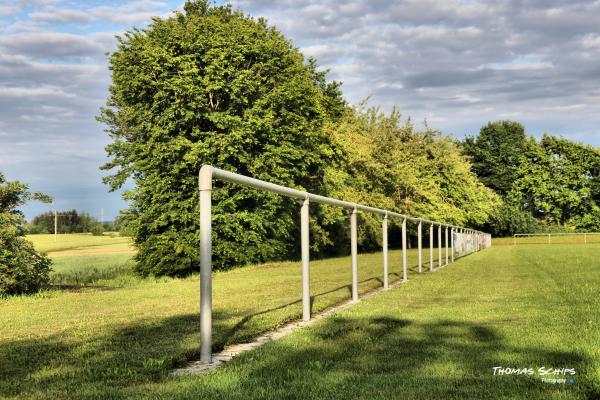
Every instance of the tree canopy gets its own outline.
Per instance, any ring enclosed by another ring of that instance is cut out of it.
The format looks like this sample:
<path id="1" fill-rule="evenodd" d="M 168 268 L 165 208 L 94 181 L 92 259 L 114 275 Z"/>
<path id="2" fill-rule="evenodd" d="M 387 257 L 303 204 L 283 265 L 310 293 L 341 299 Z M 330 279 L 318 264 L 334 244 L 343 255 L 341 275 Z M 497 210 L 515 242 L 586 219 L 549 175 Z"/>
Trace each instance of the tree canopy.
<path id="1" fill-rule="evenodd" d="M 488 222 L 481 227 L 497 235 L 508 235 L 546 230 L 600 230 L 600 152 L 593 147 L 546 134 L 539 140 L 526 136 L 523 127 L 519 123 L 510 121 L 489 122 L 476 138 L 468 137 L 463 144 L 465 153 L 473 160 L 474 170 L 482 181 L 503 196 L 503 203 Z"/>
<path id="2" fill-rule="evenodd" d="M 539 143 L 532 138 L 529 142 L 528 150 L 524 155 L 513 186 L 513 195 L 518 197 L 527 210 L 546 225 L 561 225 L 567 227 L 591 230 L 600 230 L 600 152 L 592 147 L 545 134 Z"/>
<path id="3" fill-rule="evenodd" d="M 324 193 L 323 174 L 332 154 L 328 140 L 322 131 L 323 122 L 341 115 L 345 106 L 337 83 L 326 83 L 323 72 L 318 72 L 315 61 L 305 62 L 303 55 L 273 27 L 268 27 L 264 19 L 254 19 L 228 6 L 209 6 L 203 1 L 186 2 L 184 11 L 166 19 L 156 18 L 146 30 L 131 30 L 119 39 L 118 49 L 109 57 L 112 80 L 107 107 L 103 108 L 99 119 L 106 124 L 113 141 L 106 149 L 112 160 L 103 168 L 114 172 L 104 180 L 113 190 L 121 187 L 127 179 L 132 179 L 136 187 L 126 195 L 131 202 L 129 225 L 135 228 L 134 241 L 139 250 L 137 257 L 138 272 L 174 275 L 186 274 L 195 268 L 198 260 L 197 232 L 198 224 L 197 174 L 202 164 L 211 164 L 221 168 L 288 186 Z M 292 236 L 296 230 L 296 204 L 288 199 L 229 184 L 217 184 L 214 194 L 214 245 L 215 267 L 219 267 L 291 256 L 297 252 Z"/>
<path id="4" fill-rule="evenodd" d="M 421 131 L 416 129 L 410 120 L 404 121 L 396 108 L 387 115 L 375 107 L 365 108 L 361 106 L 345 114 L 345 119 L 329 123 L 326 130 L 341 153 L 341 161 L 336 168 L 330 166 L 326 177 L 330 194 L 335 197 L 347 199 L 429 219 L 464 225 L 485 223 L 500 201 L 499 197 L 491 190 L 485 187 L 471 171 L 471 167 L 458 142 L 453 138 L 428 129 Z M 380 218 L 366 213 L 362 217 L 366 223 L 361 228 L 370 239 L 371 249 L 380 247 Z"/>
<path id="5" fill-rule="evenodd" d="M 507 195 L 511 189 L 521 162 L 521 158 L 527 149 L 527 139 L 523 125 L 517 122 L 505 120 L 489 123 L 481 128 L 479 134 L 475 137 L 467 137 L 463 144 L 465 154 L 471 157 L 474 172 L 484 184 L 502 196 Z"/>

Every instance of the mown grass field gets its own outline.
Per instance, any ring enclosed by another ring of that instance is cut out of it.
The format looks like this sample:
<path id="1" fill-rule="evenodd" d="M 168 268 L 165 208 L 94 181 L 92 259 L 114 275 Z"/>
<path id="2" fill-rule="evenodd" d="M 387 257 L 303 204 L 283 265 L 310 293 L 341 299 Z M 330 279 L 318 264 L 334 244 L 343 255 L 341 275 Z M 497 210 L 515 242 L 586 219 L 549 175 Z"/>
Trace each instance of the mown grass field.
<path id="1" fill-rule="evenodd" d="M 112 235 L 94 236 L 90 234 L 62 234 L 57 236 L 56 241 L 54 235 L 41 234 L 27 236 L 28 240 L 32 241 L 37 251 L 47 252 L 54 262 L 53 270 L 50 277 L 52 285 L 68 286 L 97 284 L 122 285 L 126 281 L 132 281 L 133 255 L 135 251 L 131 246 L 131 238 Z"/>
<path id="2" fill-rule="evenodd" d="M 37 251 L 51 253 L 72 250 L 80 250 L 91 249 L 101 247 L 108 249 L 122 248 L 131 244 L 131 239 L 127 237 L 121 237 L 117 235 L 112 235 L 94 236 L 90 234 L 83 233 L 81 234 L 58 234 L 55 241 L 55 235 L 49 234 L 44 234 L 28 235 L 27 239 L 32 241 Z"/>
<path id="3" fill-rule="evenodd" d="M 14 297 L 0 302 L 0 396 L 22 398 L 162 398 L 253 399 L 468 398 L 581 399 L 600 397 L 600 301 L 597 295 L 600 286 L 599 245 L 546 246 L 545 245 L 499 246 L 464 258 L 433 273 L 415 273 L 416 251 L 409 252 L 410 281 L 254 352 L 245 353 L 218 370 L 202 376 L 175 377 L 168 375 L 172 368 L 198 356 L 198 276 L 182 279 L 136 279 L 123 286 L 109 284 L 69 291 L 51 291 L 32 297 Z M 299 262 L 258 265 L 214 274 L 214 329 L 216 349 L 246 340 L 301 316 Z M 349 298 L 350 262 L 349 257 L 312 262 L 313 311 L 318 311 Z M 575 368 L 574 384 L 545 384 L 538 375 L 494 376 L 493 366 L 520 368 L 530 367 Z M 381 254 L 370 254 L 359 257 L 361 293 L 381 285 Z M 401 252 L 393 251 L 390 255 L 392 278 L 399 278 Z"/>

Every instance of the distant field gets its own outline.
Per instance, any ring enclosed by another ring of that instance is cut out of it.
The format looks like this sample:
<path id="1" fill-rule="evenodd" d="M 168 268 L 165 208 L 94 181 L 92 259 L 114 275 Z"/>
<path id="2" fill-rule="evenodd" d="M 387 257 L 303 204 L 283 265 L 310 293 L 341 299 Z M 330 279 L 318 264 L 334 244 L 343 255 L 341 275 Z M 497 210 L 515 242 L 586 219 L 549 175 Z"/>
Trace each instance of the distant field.
<path id="1" fill-rule="evenodd" d="M 131 280 L 133 262 L 132 258 L 135 253 L 135 249 L 131 247 L 131 239 L 114 235 L 94 236 L 90 234 L 59 234 L 55 240 L 54 235 L 28 235 L 27 239 L 33 242 L 37 251 L 47 252 L 54 263 L 51 275 L 51 284 L 64 286 L 96 284 L 100 281 L 112 280 L 118 278 L 118 282 L 122 283 L 124 278 Z"/>
<path id="2" fill-rule="evenodd" d="M 197 275 L 184 279 L 132 279 L 127 286 L 112 285 L 110 280 L 94 288 L 48 292 L 35 296 L 10 298 L 0 302 L 0 396 L 23 399 L 69 398 L 236 399 L 499 399 L 600 399 L 600 310 L 598 257 L 600 244 L 560 246 L 544 245 L 498 246 L 461 259 L 433 273 L 415 273 L 416 251 L 409 251 L 409 282 L 253 352 L 243 354 L 215 372 L 203 376 L 170 377 L 172 368 L 198 356 L 199 285 Z M 230 343 L 240 343 L 301 316 L 300 263 L 284 262 L 247 267 L 214 274 L 214 338 L 216 350 Z M 349 256 L 310 263 L 314 313 L 350 297 L 351 268 Z M 360 293 L 381 286 L 381 254 L 368 254 L 359 256 Z M 573 384 L 544 383 L 537 372 L 538 367 L 576 369 Z M 537 374 L 498 376 L 492 374 L 494 367 L 535 368 Z M 399 279 L 401 251 L 390 252 L 391 278 Z M 65 258 L 60 268 L 70 269 L 78 260 Z"/>
<path id="3" fill-rule="evenodd" d="M 129 252 L 120 253 L 61 255 L 55 255 L 51 257 L 54 263 L 53 270 L 51 274 L 51 283 L 55 285 L 88 285 L 104 280 L 109 280 L 124 276 L 128 276 L 132 274 L 133 260 L 132 262 L 133 253 Z"/>
<path id="4" fill-rule="evenodd" d="M 46 234 L 28 235 L 27 239 L 32 241 L 37 251 L 44 252 L 54 252 L 72 250 L 98 249 L 101 245 L 108 252 L 112 249 L 126 249 L 132 241 L 127 237 L 102 235 L 104 236 L 94 236 L 90 234 L 61 234 L 57 235 L 56 242 L 54 235 Z"/>

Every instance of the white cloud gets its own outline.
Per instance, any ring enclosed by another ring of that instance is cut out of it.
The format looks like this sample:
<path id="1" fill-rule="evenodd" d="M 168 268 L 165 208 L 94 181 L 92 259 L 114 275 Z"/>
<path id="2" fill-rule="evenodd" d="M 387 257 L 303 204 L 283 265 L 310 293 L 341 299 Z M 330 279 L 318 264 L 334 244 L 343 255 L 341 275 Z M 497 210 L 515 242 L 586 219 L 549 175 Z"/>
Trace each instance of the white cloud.
<path id="1" fill-rule="evenodd" d="M 388 108 L 397 104 L 403 114 L 420 122 L 426 118 L 431 127 L 458 134 L 473 133 L 489 120 L 511 117 L 525 123 L 531 133 L 552 132 L 599 145 L 600 105 L 600 26 L 600 2 L 544 0 L 487 2 L 482 0 L 402 0 L 398 1 L 340 0 L 281 0 L 240 0 L 233 3 L 250 14 L 265 17 L 308 56 L 315 56 L 322 66 L 331 69 L 331 77 L 343 81 L 343 93 L 354 104 L 372 94 L 372 103 Z M 82 170 L 94 177 L 99 193 L 106 190 L 100 185 L 98 167 L 104 160 L 103 146 L 109 141 L 94 117 L 106 98 L 110 77 L 104 53 L 116 47 L 114 36 L 133 26 L 145 26 L 152 16 L 168 16 L 173 8 L 180 8 L 183 0 L 91 2 L 29 0 L 0 5 L 0 147 L 0 168 L 16 176 L 24 170 L 34 177 L 57 160 L 64 164 L 52 173 L 83 185 Z M 48 150 L 41 155 L 33 151 L 33 142 Z M 74 183 L 64 184 L 75 196 Z"/>
<path id="2" fill-rule="evenodd" d="M 50 7 L 43 10 L 35 11 L 28 15 L 32 21 L 36 22 L 67 23 L 84 23 L 93 21 L 95 17 L 86 12 L 73 9 L 63 9 L 54 7 Z"/>
<path id="3" fill-rule="evenodd" d="M 54 97 L 73 98 L 76 96 L 71 93 L 67 93 L 61 89 L 57 87 L 35 87 L 31 88 L 17 87 L 0 87 L 0 98 L 11 98 L 16 99 L 20 98 L 29 99 L 39 97 Z"/>
<path id="4" fill-rule="evenodd" d="M 104 49 L 99 43 L 92 40 L 83 35 L 55 32 L 23 32 L 0 37 L 0 48 L 12 53 L 39 58 L 83 57 L 103 54 Z"/>

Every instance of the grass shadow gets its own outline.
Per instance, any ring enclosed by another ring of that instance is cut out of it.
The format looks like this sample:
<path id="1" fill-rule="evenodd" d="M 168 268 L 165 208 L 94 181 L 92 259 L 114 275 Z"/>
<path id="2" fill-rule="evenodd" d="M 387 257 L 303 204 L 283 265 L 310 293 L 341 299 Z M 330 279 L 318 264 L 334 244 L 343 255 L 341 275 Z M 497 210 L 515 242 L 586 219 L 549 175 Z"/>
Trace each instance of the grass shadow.
<path id="1" fill-rule="evenodd" d="M 530 346 L 509 346 L 492 323 L 481 324 L 467 321 L 446 319 L 420 322 L 383 316 L 364 318 L 332 317 L 298 336 L 272 343 L 253 354 L 242 354 L 224 369 L 238 372 L 235 388 L 224 390 L 218 378 L 228 376 L 227 372 L 209 377 L 193 377 L 201 380 L 188 392 L 201 398 L 224 399 L 291 398 L 371 399 L 482 398 L 521 398 L 525 399 L 570 398 L 599 398 L 598 385 L 591 382 L 593 365 L 586 356 L 574 351 L 564 352 Z M 546 384 L 538 374 L 501 376 L 493 374 L 496 366 L 512 367 L 549 366 L 576 368 L 577 372 L 575 383 L 571 385 Z M 178 388 L 174 386 L 168 397 L 177 398 Z M 255 389 L 262 388 L 259 395 Z"/>

